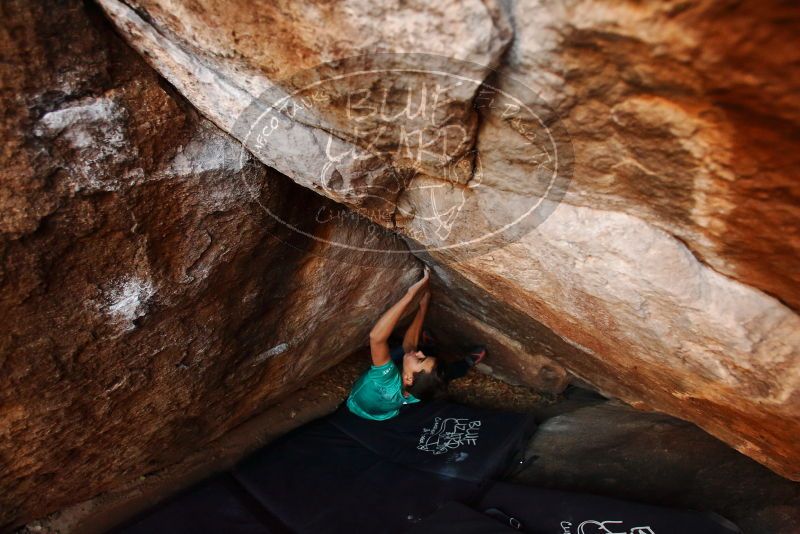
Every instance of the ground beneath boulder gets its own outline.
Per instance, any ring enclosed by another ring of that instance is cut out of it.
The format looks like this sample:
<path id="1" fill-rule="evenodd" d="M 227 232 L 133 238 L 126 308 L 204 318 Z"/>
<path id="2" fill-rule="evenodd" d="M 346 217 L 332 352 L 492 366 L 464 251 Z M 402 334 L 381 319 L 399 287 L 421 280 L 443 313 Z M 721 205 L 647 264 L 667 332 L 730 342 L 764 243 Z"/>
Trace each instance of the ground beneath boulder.
<path id="1" fill-rule="evenodd" d="M 474 372 L 450 386 L 452 400 L 473 406 L 530 411 L 534 412 L 540 425 L 528 446 L 526 457 L 534 459 L 512 478 L 513 482 L 534 486 L 604 495 L 646 503 L 715 512 L 733 521 L 747 534 L 800 532 L 800 484 L 781 477 L 690 423 L 662 414 L 637 410 L 617 401 L 608 400 L 587 389 L 571 387 L 557 398 L 539 395 L 523 387 L 511 386 L 486 375 Z"/>
<path id="2" fill-rule="evenodd" d="M 554 403 L 557 398 L 547 395 L 543 395 L 523 386 L 516 386 L 508 384 L 488 375 L 476 371 L 472 371 L 462 378 L 451 382 L 448 388 L 448 398 L 453 401 L 482 408 L 500 409 L 510 411 L 532 411 L 537 412 Z"/>
<path id="3" fill-rule="evenodd" d="M 514 478 L 515 482 L 536 486 L 585 492 L 655 504 L 715 512 L 733 521 L 746 533 L 800 533 L 800 484 L 783 478 L 724 444 L 692 424 L 662 414 L 639 411 L 616 401 L 596 402 L 581 391 L 566 391 L 566 396 L 583 396 L 585 400 L 572 403 L 572 409 L 544 420 L 529 444 L 527 456 L 537 458 Z"/>
<path id="4" fill-rule="evenodd" d="M 570 387 L 559 397 L 543 395 L 524 387 L 510 385 L 475 370 L 451 384 L 448 393 L 449 400 L 477 407 L 534 413 L 540 425 L 525 452 L 529 462 L 511 478 L 513 482 L 534 486 L 584 492 L 655 504 L 715 512 L 737 523 L 746 534 L 800 532 L 800 485 L 782 478 L 689 423 L 661 414 L 639 411 L 582 388 Z M 102 532 L 181 489 L 209 475 L 228 468 L 250 452 L 305 422 L 329 413 L 345 399 L 355 378 L 369 366 L 369 355 L 361 351 L 326 372 L 276 406 L 180 464 L 159 473 L 155 473 L 114 494 L 108 494 L 30 525 L 20 532 Z"/>

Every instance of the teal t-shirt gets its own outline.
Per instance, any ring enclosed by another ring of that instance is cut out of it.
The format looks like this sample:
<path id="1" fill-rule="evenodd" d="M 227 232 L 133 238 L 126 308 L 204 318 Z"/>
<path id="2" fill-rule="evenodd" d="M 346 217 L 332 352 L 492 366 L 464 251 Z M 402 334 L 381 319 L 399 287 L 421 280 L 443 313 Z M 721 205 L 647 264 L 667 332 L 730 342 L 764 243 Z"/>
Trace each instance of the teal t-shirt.
<path id="1" fill-rule="evenodd" d="M 402 393 L 402 381 L 400 371 L 392 360 L 381 366 L 372 365 L 355 383 L 347 400 L 347 406 L 352 413 L 364 418 L 374 420 L 385 420 L 398 415 L 401 405 L 419 402 L 412 394 L 405 398 Z"/>

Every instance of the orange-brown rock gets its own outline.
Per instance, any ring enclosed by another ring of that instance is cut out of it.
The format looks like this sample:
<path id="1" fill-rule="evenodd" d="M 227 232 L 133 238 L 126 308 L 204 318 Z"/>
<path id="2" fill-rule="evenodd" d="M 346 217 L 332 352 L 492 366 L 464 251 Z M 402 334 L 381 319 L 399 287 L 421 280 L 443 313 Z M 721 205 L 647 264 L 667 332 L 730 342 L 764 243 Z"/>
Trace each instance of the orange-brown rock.
<path id="1" fill-rule="evenodd" d="M 368 221 L 352 219 L 345 224 L 317 221 L 307 213 L 335 207 L 330 201 L 298 186 L 252 158 L 228 162 L 221 154 L 239 143 L 200 116 L 118 37 L 96 6 L 79 1 L 56 2 L 3 2 L 0 39 L 2 94 L 2 175 L 0 189 L 0 531 L 80 501 L 174 463 L 239 424 L 366 343 L 369 329 L 379 314 L 420 274 L 419 263 L 406 253 L 380 258 L 328 246 L 322 241 L 305 239 L 266 213 L 265 208 L 317 237 L 361 244 L 367 236 L 385 240 Z"/>
<path id="2" fill-rule="evenodd" d="M 417 254 L 435 266 L 443 288 L 460 296 L 461 308 L 535 355 L 550 354 L 574 374 L 612 396 L 688 419 L 788 478 L 800 479 L 800 325 L 799 310 L 800 194 L 797 177 L 798 105 L 798 7 L 787 2 L 681 1 L 643 3 L 606 0 L 487 2 L 401 3 L 351 0 L 333 5 L 307 0 L 283 6 L 226 1 L 98 0 L 125 38 L 203 114 L 239 139 L 261 160 L 298 182 L 400 231 Z M 407 69 L 425 70 L 445 105 L 427 118 L 404 106 L 411 91 L 421 103 L 422 81 Z M 515 227 L 518 215 L 534 203 L 539 206 L 518 230 L 501 233 L 479 251 L 460 246 L 497 229 Z M 335 62 L 293 77 L 294 71 L 363 52 L 355 62 Z M 298 94 L 298 83 L 335 79 L 341 80 Z M 419 53 L 449 56 L 453 72 L 441 73 L 441 63 Z M 350 76 L 360 68 L 373 73 L 358 83 Z"/>

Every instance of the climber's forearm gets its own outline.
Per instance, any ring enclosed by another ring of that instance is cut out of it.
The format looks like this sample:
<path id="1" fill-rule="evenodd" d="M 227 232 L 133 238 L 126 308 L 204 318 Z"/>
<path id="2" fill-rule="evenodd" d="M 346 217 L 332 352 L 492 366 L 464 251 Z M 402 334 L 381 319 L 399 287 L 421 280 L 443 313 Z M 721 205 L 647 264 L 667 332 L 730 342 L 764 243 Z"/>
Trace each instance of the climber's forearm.
<path id="1" fill-rule="evenodd" d="M 373 327 L 370 333 L 370 341 L 386 342 L 389 338 L 398 322 L 405 312 L 410 303 L 414 300 L 416 293 L 412 293 L 410 289 L 405 295 L 383 314 Z"/>
<path id="2" fill-rule="evenodd" d="M 429 277 L 429 270 L 425 266 L 423 278 L 408 289 L 405 295 L 382 315 L 373 327 L 370 333 L 370 348 L 373 365 L 380 366 L 390 362 L 390 353 L 388 344 L 388 340 L 396 325 L 405 312 L 407 308 L 421 290 L 426 287 Z"/>
<path id="3" fill-rule="evenodd" d="M 419 343 L 419 339 L 422 329 L 427 311 L 430 298 L 430 290 L 427 288 L 420 301 L 418 310 L 412 322 L 409 326 L 405 333 L 403 341 L 403 346 L 404 352 L 409 352 L 417 349 Z"/>
<path id="4" fill-rule="evenodd" d="M 408 289 L 405 295 L 380 317 L 370 333 L 370 340 L 387 341 L 392 332 L 409 305 L 416 297 L 419 292 L 427 287 L 427 283 L 429 278 L 429 271 L 425 266 L 423 277 Z"/>
<path id="5" fill-rule="evenodd" d="M 390 362 L 391 356 L 388 340 L 395 326 L 405 311 L 408 306 L 415 297 L 410 291 L 381 316 L 372 329 L 370 333 L 370 352 L 373 365 L 378 366 L 382 366 Z"/>

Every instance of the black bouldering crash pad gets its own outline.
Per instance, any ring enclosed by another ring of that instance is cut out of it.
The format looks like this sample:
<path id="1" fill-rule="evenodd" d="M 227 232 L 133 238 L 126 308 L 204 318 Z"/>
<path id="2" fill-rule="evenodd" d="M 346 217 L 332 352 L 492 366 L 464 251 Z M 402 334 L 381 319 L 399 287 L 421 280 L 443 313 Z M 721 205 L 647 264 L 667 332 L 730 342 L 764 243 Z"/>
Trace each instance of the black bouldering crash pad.
<path id="1" fill-rule="evenodd" d="M 221 533 L 232 534 L 284 534 L 291 532 L 248 495 L 230 475 L 225 474 L 206 481 L 176 496 L 114 531 L 126 534 L 152 534 L 156 533 L 187 534 Z"/>
<path id="2" fill-rule="evenodd" d="M 693 511 L 656 506 L 594 495 L 538 488 L 500 482 L 492 485 L 477 504 L 476 508 L 495 517 L 509 521 L 513 520 L 521 532 L 532 534 L 673 534 L 734 534 L 740 532 L 736 526 L 719 516 Z"/>
<path id="3" fill-rule="evenodd" d="M 414 525 L 407 530 L 406 534 L 512 534 L 519 531 L 465 505 L 451 501 L 435 512 Z"/>
<path id="4" fill-rule="evenodd" d="M 230 473 L 216 477 L 163 504 L 118 531 L 129 534 L 149 532 L 192 533 L 272 534 L 284 532 L 313 533 L 352 533 L 447 532 L 483 534 L 516 530 L 532 533 L 581 534 L 609 533 L 642 534 L 686 533 L 729 534 L 737 531 L 713 517 L 695 512 L 662 508 L 602 497 L 515 485 L 495 481 L 517 460 L 534 425 L 530 416 L 478 409 L 441 401 L 404 406 L 397 418 L 377 422 L 357 418 L 343 407 L 333 414 L 297 429 L 247 458 Z"/>
<path id="5" fill-rule="evenodd" d="M 234 470 L 234 476 L 255 498 L 295 532 L 396 532 L 402 530 L 408 523 L 435 510 L 438 502 L 474 496 L 478 491 L 474 484 L 455 481 L 400 466 L 382 458 L 340 431 L 326 419 L 290 435 L 253 456 Z"/>
<path id="6" fill-rule="evenodd" d="M 397 417 L 386 421 L 372 421 L 359 418 L 343 408 L 330 416 L 292 433 L 252 457 L 234 470 L 235 478 L 267 508 L 296 532 L 399 532 L 449 501 L 469 501 L 477 498 L 483 485 L 502 470 L 511 456 L 523 448 L 526 432 L 531 429 L 530 419 L 523 415 L 472 409 L 450 403 L 432 402 L 406 406 Z"/>
<path id="7" fill-rule="evenodd" d="M 372 421 L 361 418 L 342 408 L 330 417 L 331 424 L 365 447 L 387 460 L 423 471 L 454 478 L 482 483 L 500 474 L 517 453 L 523 450 L 535 427 L 532 415 L 479 409 L 449 402 L 438 401 L 405 406 L 397 417 L 384 421 Z"/>

